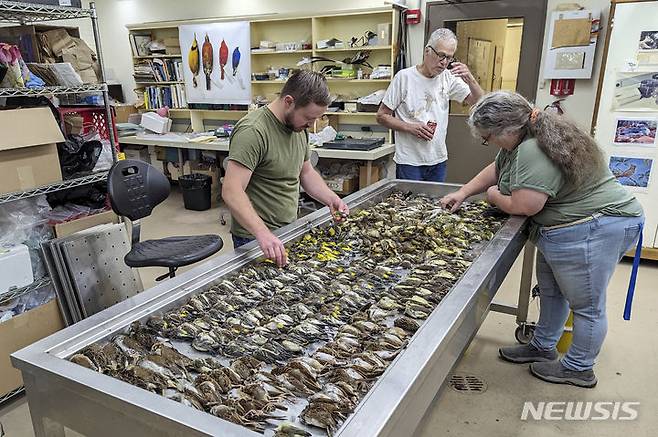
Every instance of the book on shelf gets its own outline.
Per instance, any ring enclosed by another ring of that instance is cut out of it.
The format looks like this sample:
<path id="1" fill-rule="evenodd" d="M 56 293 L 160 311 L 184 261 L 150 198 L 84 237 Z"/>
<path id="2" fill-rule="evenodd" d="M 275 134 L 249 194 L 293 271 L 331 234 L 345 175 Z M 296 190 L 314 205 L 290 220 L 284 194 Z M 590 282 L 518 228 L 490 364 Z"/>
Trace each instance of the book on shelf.
<path id="1" fill-rule="evenodd" d="M 148 86 L 143 90 L 145 106 L 147 110 L 160 108 L 166 106 L 173 109 L 178 109 L 187 108 L 187 102 L 185 94 L 185 89 L 183 84 L 174 84 L 166 86 Z"/>
<path id="2" fill-rule="evenodd" d="M 137 82 L 174 82 L 183 81 L 182 68 L 182 61 L 173 59 L 164 59 L 154 58 L 156 59 L 140 61 L 136 65 L 135 63 L 133 75 Z"/>

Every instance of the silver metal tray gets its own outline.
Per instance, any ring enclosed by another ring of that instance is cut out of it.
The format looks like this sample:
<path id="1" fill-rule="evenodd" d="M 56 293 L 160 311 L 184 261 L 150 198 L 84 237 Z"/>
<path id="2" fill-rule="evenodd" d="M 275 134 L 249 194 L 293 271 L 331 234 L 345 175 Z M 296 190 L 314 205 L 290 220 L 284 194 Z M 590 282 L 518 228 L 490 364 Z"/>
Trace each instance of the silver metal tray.
<path id="1" fill-rule="evenodd" d="M 256 241 L 235 251 L 216 258 L 34 344 L 12 355 L 13 364 L 22 371 L 36 437 L 64 437 L 64 426 L 89 436 L 259 436 L 255 432 L 118 380 L 71 363 L 65 359 L 87 345 L 125 331 L 134 320 L 145 321 L 148 317 L 182 304 L 192 295 L 208 288 L 226 274 L 261 256 Z M 449 373 L 461 356 L 482 323 L 497 290 L 525 243 L 525 218 L 511 216 L 474 262 L 416 333 L 405 350 L 397 357 L 337 432 L 337 436 L 399 436 L 412 434 Z M 375 184 L 346 198 L 348 205 L 354 210 L 379 202 L 394 190 L 410 191 L 439 197 L 457 189 L 458 185 L 389 180 Z M 281 229 L 277 234 L 285 243 L 300 237 L 311 228 L 327 224 L 332 219 L 325 207 Z"/>

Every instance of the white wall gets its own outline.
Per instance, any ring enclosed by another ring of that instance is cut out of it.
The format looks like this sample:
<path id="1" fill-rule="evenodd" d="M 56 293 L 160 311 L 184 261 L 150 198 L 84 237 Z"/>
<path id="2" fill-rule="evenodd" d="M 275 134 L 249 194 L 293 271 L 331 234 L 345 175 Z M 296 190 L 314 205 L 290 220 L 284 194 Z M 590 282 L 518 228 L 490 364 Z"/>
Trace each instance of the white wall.
<path id="1" fill-rule="evenodd" d="M 224 18 L 232 16 L 279 13 L 283 14 L 300 13 L 314 14 L 327 11 L 370 8 L 384 6 L 383 0 L 335 0 L 331 2 L 316 0 L 219 0 L 96 0 L 106 68 L 113 70 L 115 76 L 123 85 L 126 96 L 133 97 L 132 60 L 126 25 L 149 22 L 218 17 Z M 589 130 L 595 99 L 602 56 L 605 31 L 600 34 L 595 60 L 595 74 L 591 80 L 577 80 L 574 94 L 561 104 L 566 113 L 585 128 Z M 412 65 L 421 61 L 424 39 L 426 0 L 411 0 L 407 3 L 420 6 L 422 19 L 421 23 L 409 27 L 409 47 Z M 549 94 L 550 82 L 539 80 L 536 102 L 538 107 L 543 107 L 555 100 Z M 605 27 L 608 18 L 609 0 L 580 0 L 579 3 L 585 8 L 599 8 L 603 12 L 601 21 Z M 548 0 L 547 27 L 550 14 L 558 4 L 566 3 L 566 1 Z"/>

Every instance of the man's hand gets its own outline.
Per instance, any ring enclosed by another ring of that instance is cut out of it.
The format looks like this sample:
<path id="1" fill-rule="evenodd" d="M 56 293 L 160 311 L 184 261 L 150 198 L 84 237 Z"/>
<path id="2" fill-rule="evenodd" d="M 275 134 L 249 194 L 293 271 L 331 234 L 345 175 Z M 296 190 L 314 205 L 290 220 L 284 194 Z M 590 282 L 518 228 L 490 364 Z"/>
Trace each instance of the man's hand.
<path id="1" fill-rule="evenodd" d="M 266 257 L 276 262 L 279 267 L 284 267 L 287 263 L 287 257 L 284 245 L 270 230 L 265 230 L 255 235 L 261 249 Z"/>
<path id="2" fill-rule="evenodd" d="M 450 71 L 452 75 L 460 78 L 467 84 L 472 84 L 477 82 L 476 80 L 470 71 L 467 65 L 459 62 L 454 62 Z"/>
<path id="3" fill-rule="evenodd" d="M 456 212 L 467 197 L 461 190 L 457 191 L 449 194 L 441 198 L 440 201 L 441 206 L 445 209 L 447 209 L 452 213 Z"/>
<path id="4" fill-rule="evenodd" d="M 407 127 L 406 131 L 411 134 L 419 138 L 424 140 L 429 141 L 433 139 L 434 133 L 431 128 L 424 123 L 406 123 L 406 127 Z"/>
<path id="5" fill-rule="evenodd" d="M 343 201 L 339 196 L 335 196 L 330 202 L 327 206 L 329 207 L 332 216 L 336 222 L 340 222 L 346 218 L 349 213 L 349 208 Z"/>

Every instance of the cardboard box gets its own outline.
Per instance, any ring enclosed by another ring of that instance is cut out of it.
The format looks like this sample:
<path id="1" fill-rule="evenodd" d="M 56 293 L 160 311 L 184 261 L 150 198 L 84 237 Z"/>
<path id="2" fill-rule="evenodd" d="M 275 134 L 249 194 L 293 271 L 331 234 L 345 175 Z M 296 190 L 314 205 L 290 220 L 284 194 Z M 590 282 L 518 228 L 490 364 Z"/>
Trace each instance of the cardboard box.
<path id="1" fill-rule="evenodd" d="M 140 126 L 155 133 L 162 134 L 167 133 L 171 130 L 172 124 L 172 120 L 169 118 L 161 116 L 154 112 L 149 112 L 142 114 Z"/>
<path id="2" fill-rule="evenodd" d="M 0 396 L 16 389 L 23 385 L 21 374 L 19 370 L 13 368 L 9 358 L 11 354 L 23 348 L 64 328 L 64 325 L 56 299 L 12 318 L 0 324 Z"/>
<path id="3" fill-rule="evenodd" d="M 113 106 L 115 111 L 115 123 L 127 123 L 130 115 L 139 112 L 133 105 L 129 104 L 117 105 Z"/>
<path id="4" fill-rule="evenodd" d="M 336 177 L 329 179 L 325 179 L 326 184 L 330 189 L 338 194 L 345 195 L 350 194 L 356 191 L 358 186 L 358 176 L 352 176 L 350 177 Z"/>
<path id="5" fill-rule="evenodd" d="M 338 132 L 338 114 L 329 116 L 325 114 L 321 118 L 316 121 L 315 128 L 315 134 L 321 131 L 328 126 L 333 127 Z"/>
<path id="6" fill-rule="evenodd" d="M 178 38 L 164 38 L 165 50 L 166 54 L 169 55 L 179 55 L 181 54 L 181 50 L 179 40 Z"/>
<path id="7" fill-rule="evenodd" d="M 373 184 L 381 179 L 382 172 L 382 168 L 378 165 L 373 165 L 371 168 L 371 172 L 370 174 L 371 178 L 370 183 Z M 360 166 L 359 185 L 359 189 L 364 189 L 367 185 L 367 178 L 368 174 L 367 170 L 367 166 Z"/>
<path id="8" fill-rule="evenodd" d="M 150 164 L 151 163 L 151 159 L 148 148 L 147 146 L 123 146 L 123 151 L 125 155 L 126 159 L 138 160 L 146 162 Z"/>
<path id="9" fill-rule="evenodd" d="M 72 113 L 68 114 L 65 114 L 63 118 L 64 122 L 65 130 L 67 134 L 76 135 L 80 135 L 83 130 L 84 121 L 83 117 L 77 114 Z"/>
<path id="10" fill-rule="evenodd" d="M 169 176 L 172 181 L 177 181 L 181 174 L 190 174 L 191 173 L 190 162 L 186 160 L 183 165 L 183 169 L 182 173 L 181 172 L 178 166 L 180 164 L 171 162 L 166 162 L 166 171 L 162 172 Z"/>
<path id="11" fill-rule="evenodd" d="M 93 227 L 101 224 L 112 223 L 119 223 L 119 217 L 112 211 L 107 211 L 101 213 L 81 218 L 67 222 L 56 224 L 54 225 L 56 238 L 61 238 L 70 235 L 79 231 Z"/>
<path id="12" fill-rule="evenodd" d="M 190 172 L 204 174 L 208 175 L 212 177 L 211 194 L 211 199 L 213 203 L 217 201 L 221 196 L 221 190 L 220 175 L 218 167 L 215 165 L 202 164 L 193 160 L 190 165 Z"/>
<path id="13" fill-rule="evenodd" d="M 56 143 L 64 141 L 64 137 L 51 112 L 47 107 L 21 109 L 0 111 L 0 126 L 12 127 L 4 129 L 0 137 L 0 194 L 27 190 L 48 184 L 61 181 L 62 177 Z"/>

